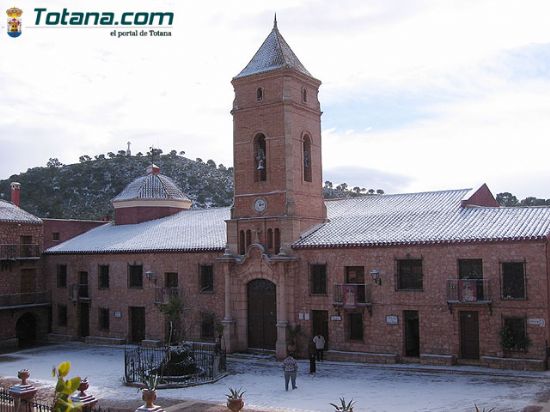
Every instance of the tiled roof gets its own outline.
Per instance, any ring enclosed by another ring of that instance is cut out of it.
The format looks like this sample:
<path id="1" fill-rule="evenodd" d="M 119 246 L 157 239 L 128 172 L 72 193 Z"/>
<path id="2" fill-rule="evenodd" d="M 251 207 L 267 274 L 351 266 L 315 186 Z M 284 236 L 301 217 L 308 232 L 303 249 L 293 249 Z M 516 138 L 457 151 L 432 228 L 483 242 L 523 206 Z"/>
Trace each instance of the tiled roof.
<path id="1" fill-rule="evenodd" d="M 21 223 L 41 224 L 43 220 L 33 215 L 14 205 L 13 203 L 2 200 L 0 200 L 0 222 Z"/>
<path id="2" fill-rule="evenodd" d="M 329 222 L 310 232 L 294 243 L 293 248 L 315 248 L 441 243 L 502 241 L 534 239 L 544 239 L 550 232 L 550 207 L 461 207 L 461 200 L 469 193 L 469 189 L 421 193 L 369 196 L 326 202 Z"/>
<path id="3" fill-rule="evenodd" d="M 130 200 L 185 200 L 189 201 L 189 198 L 180 190 L 172 179 L 164 175 L 152 173 L 136 179 L 126 186 L 124 190 L 114 198 L 111 200 L 114 202 Z"/>
<path id="4" fill-rule="evenodd" d="M 230 218 L 229 208 L 204 209 L 186 210 L 165 218 L 145 222 L 137 224 L 115 225 L 111 223 L 98 227 L 56 246 L 48 249 L 45 254 L 68 254 L 115 253 L 127 253 L 147 251 L 200 251 L 223 250 L 226 242 L 226 227 L 225 220 Z"/>
<path id="5" fill-rule="evenodd" d="M 304 74 L 312 76 L 299 60 L 278 30 L 276 20 L 273 29 L 246 67 L 234 78 L 239 78 L 282 68 L 292 68 Z"/>

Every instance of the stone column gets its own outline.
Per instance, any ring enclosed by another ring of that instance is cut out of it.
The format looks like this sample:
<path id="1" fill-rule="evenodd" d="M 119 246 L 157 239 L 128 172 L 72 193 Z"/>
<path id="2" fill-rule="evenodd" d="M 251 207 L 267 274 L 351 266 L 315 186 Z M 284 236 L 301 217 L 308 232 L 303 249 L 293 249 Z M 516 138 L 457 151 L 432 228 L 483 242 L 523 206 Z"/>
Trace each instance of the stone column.
<path id="1" fill-rule="evenodd" d="M 288 325 L 287 302 L 286 277 L 284 269 L 284 265 L 280 263 L 277 266 L 278 277 L 279 281 L 277 287 L 277 321 L 276 325 L 277 329 L 276 354 L 277 359 L 284 359 L 287 355 L 287 329 Z"/>
<path id="2" fill-rule="evenodd" d="M 228 354 L 234 351 L 236 347 L 235 340 L 235 321 L 232 316 L 231 307 L 232 300 L 231 287 L 230 266 L 230 262 L 223 263 L 223 269 L 225 284 L 224 299 L 224 318 L 221 322 L 223 326 L 223 336 L 222 347 Z"/>
<path id="3" fill-rule="evenodd" d="M 27 379 L 30 377 L 30 373 L 28 369 L 23 369 L 18 372 L 18 377 L 22 382 L 9 388 L 9 394 L 14 398 L 15 404 L 14 406 L 16 411 L 25 412 L 32 412 L 34 408 L 30 405 L 37 391 L 37 389 L 31 384 L 27 383 Z"/>

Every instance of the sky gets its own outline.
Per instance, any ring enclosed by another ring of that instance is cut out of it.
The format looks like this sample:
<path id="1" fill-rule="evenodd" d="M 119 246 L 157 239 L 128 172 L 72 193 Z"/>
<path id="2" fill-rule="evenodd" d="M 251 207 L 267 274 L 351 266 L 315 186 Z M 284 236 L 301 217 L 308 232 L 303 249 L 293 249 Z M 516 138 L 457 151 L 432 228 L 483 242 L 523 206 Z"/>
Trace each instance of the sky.
<path id="1" fill-rule="evenodd" d="M 23 34 L 16 39 L 6 36 L 6 14 L 0 21 L 0 180 L 57 158 L 64 164 L 77 163 L 80 155 L 94 155 L 126 149 L 129 140 L 133 153 L 148 151 L 149 146 L 186 152 L 186 156 L 232 165 L 232 78 L 245 67 L 271 30 L 276 11 L 279 30 L 306 68 L 323 83 L 319 95 L 322 106 L 323 180 L 394 193 L 466 188 L 487 183 L 494 194 L 507 191 L 521 198 L 528 196 L 550 198 L 550 45 L 549 0 L 340 0 L 216 1 L 136 0 L 105 1 L 61 0 L 0 0 L 3 10 L 15 5 L 23 10 Z M 175 15 L 170 37 L 111 37 L 112 28 L 34 27 L 36 5 L 51 11 L 171 11 Z"/>

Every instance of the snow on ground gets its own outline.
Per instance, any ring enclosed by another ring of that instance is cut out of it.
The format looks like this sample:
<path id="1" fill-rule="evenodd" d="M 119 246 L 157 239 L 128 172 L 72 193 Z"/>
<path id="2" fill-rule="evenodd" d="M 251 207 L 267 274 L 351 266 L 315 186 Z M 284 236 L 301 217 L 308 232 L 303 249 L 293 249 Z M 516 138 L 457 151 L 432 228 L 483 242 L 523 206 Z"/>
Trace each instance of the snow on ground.
<path id="1" fill-rule="evenodd" d="M 309 365 L 307 361 L 299 361 L 300 370 L 297 382 L 298 390 L 285 392 L 280 364 L 271 359 L 230 357 L 228 364 L 231 374 L 216 383 L 188 388 L 159 390 L 157 403 L 162 405 L 162 398 L 195 399 L 224 403 L 228 386 L 246 389 L 245 398 L 247 405 L 265 409 L 300 412 L 311 411 L 332 412 L 329 402 L 336 403 L 341 395 L 357 401 L 356 412 L 398 412 L 421 411 L 426 412 L 473 411 L 476 403 L 479 407 L 494 408 L 498 411 L 519 411 L 529 404 L 533 404 L 537 396 L 543 393 L 550 380 L 550 373 L 502 371 L 496 371 L 472 367 L 456 367 L 446 370 L 413 366 L 379 366 L 349 363 L 323 362 L 317 364 L 318 372 L 315 376 L 308 375 Z M 72 364 L 70 376 L 87 376 L 90 382 L 90 392 L 99 398 L 139 399 L 136 389 L 122 385 L 124 351 L 122 347 L 92 346 L 79 343 L 69 343 L 29 349 L 10 354 L 0 355 L 0 376 L 14 377 L 19 369 L 27 368 L 31 369 L 31 381 L 52 384 L 51 367 L 68 359 Z"/>

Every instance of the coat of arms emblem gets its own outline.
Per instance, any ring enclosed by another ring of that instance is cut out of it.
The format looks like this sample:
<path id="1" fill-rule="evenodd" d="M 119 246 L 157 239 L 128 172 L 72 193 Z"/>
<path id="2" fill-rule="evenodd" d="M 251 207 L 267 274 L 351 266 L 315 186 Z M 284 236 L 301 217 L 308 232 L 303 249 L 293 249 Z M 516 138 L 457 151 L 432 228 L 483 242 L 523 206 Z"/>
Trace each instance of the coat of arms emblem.
<path id="1" fill-rule="evenodd" d="M 7 32 L 9 36 L 13 37 L 17 37 L 21 35 L 21 16 L 23 12 L 20 8 L 13 7 L 5 11 L 8 17 L 7 26 Z"/>

